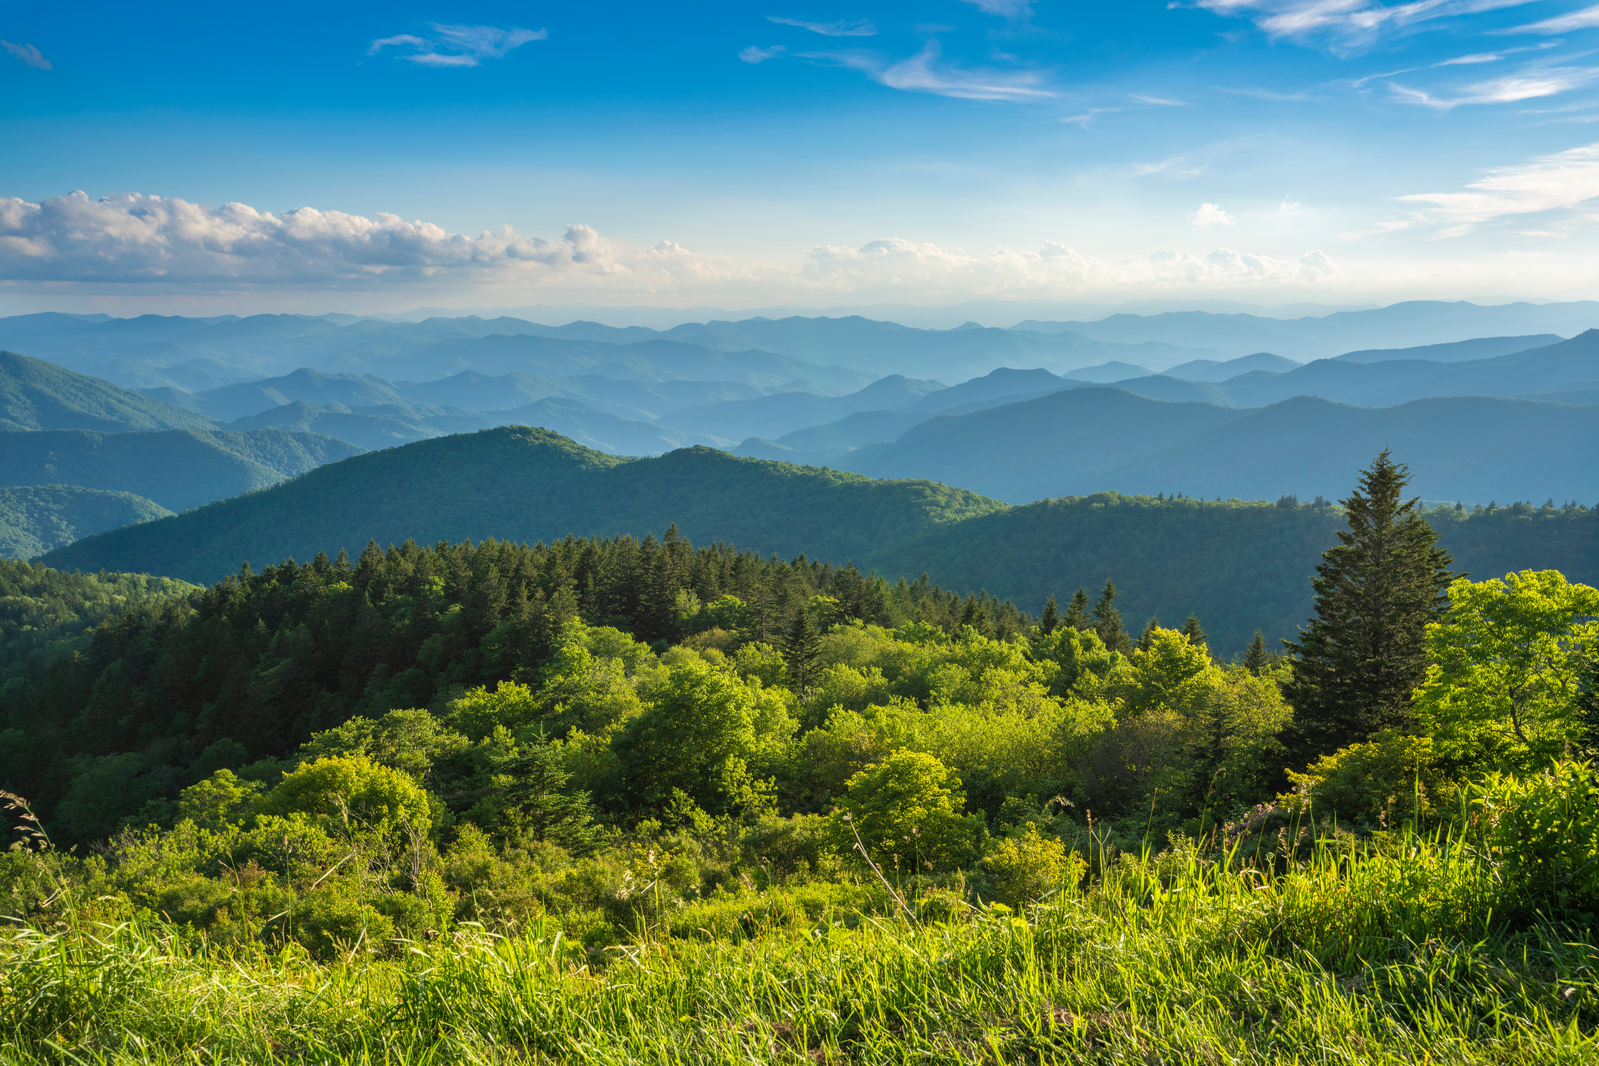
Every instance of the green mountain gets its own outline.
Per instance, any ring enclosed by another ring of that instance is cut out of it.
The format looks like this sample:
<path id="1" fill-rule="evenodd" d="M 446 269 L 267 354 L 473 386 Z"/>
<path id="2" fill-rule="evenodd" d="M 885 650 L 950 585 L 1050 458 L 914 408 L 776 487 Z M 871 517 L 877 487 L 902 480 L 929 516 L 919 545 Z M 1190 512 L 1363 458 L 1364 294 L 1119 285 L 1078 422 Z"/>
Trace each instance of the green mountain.
<path id="1" fill-rule="evenodd" d="M 269 486 L 327 463 L 358 455 L 362 449 L 331 437 L 269 429 L 240 432 L 189 429 L 115 433 L 72 430 L 0 433 L 0 486 L 69 485 L 136 494 L 175 512 Z"/>
<path id="2" fill-rule="evenodd" d="M 116 528 L 172 515 L 171 511 L 147 499 L 127 493 L 61 485 L 0 488 L 0 556 L 9 559 L 27 559 L 85 536 Z"/>
<path id="3" fill-rule="evenodd" d="M 653 458 L 625 459 L 590 450 L 545 429 L 505 428 L 420 442 L 323 466 L 291 482 L 163 520 L 107 532 L 52 551 L 41 561 L 65 569 L 147 572 L 198 581 L 215 581 L 249 560 L 255 567 L 347 549 L 353 558 L 371 538 L 382 544 L 471 540 L 553 541 L 569 535 L 662 534 L 672 522 L 695 543 L 723 542 L 759 552 L 854 563 L 893 578 L 930 573 L 943 587 L 992 593 L 1035 613 L 1051 593 L 1064 601 L 1079 585 L 1094 591 L 1111 577 L 1123 592 L 1119 605 L 1132 627 L 1155 613 L 1171 624 L 1198 613 L 1220 654 L 1240 652 L 1258 627 L 1274 638 L 1289 636 L 1311 613 L 1310 575 L 1344 519 L 1327 504 L 1220 502 L 1105 493 L 1015 507 L 928 481 L 875 481 L 849 473 L 737 457 L 700 447 Z M 1519 507 L 1439 512 L 1434 520 L 1462 570 L 1484 575 L 1529 567 L 1563 569 L 1574 581 L 1599 582 L 1599 509 Z M 1358 463 L 1345 470 L 1340 496 L 1352 485 Z"/>
<path id="4" fill-rule="evenodd" d="M 917 481 L 876 481 L 854 474 L 744 459 L 706 448 L 684 449 L 656 458 L 626 459 L 591 450 L 547 430 L 512 426 L 470 434 L 433 439 L 324 466 L 281 486 L 214 504 L 163 522 L 119 530 L 60 549 L 49 557 L 51 566 L 153 573 L 214 582 L 247 559 L 260 566 L 289 557 L 308 561 L 320 551 L 357 553 L 371 538 L 383 543 L 497 538 L 532 542 L 577 535 L 662 532 L 675 521 L 684 535 L 703 543 L 723 541 L 787 556 L 803 553 L 840 561 L 878 558 L 884 549 L 939 524 L 1004 507 L 969 491 Z"/>
<path id="5" fill-rule="evenodd" d="M 711 434 L 731 440 L 742 440 L 754 436 L 774 439 L 786 433 L 831 423 L 858 411 L 905 409 L 925 396 L 941 391 L 945 388 L 940 382 L 911 379 L 892 374 L 845 396 L 822 396 L 807 392 L 782 392 L 751 399 L 685 407 L 669 413 L 659 420 L 664 425 Z"/>
<path id="6" fill-rule="evenodd" d="M 211 418 L 122 388 L 107 381 L 70 371 L 52 363 L 0 350 L 0 431 L 72 429 L 112 432 L 163 429 L 206 429 L 214 426 Z"/>

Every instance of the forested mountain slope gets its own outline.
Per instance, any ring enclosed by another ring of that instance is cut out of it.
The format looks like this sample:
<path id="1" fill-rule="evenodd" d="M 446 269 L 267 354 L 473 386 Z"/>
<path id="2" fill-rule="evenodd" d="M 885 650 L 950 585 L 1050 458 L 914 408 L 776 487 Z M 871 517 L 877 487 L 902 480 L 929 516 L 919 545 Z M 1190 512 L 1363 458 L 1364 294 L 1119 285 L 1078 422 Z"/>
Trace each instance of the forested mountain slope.
<path id="1" fill-rule="evenodd" d="M 859 560 L 935 525 L 1004 506 L 967 491 L 923 482 L 882 482 L 849 473 L 763 462 L 698 447 L 655 458 L 627 460 L 592 450 L 545 430 L 514 426 L 426 441 L 333 464 L 273 489 L 226 501 L 159 523 L 114 531 L 51 553 L 49 565 L 90 570 L 107 569 L 157 573 L 203 581 L 219 579 L 247 559 L 259 566 L 286 558 L 309 559 L 319 551 L 358 550 L 371 538 L 380 543 L 497 538 L 531 542 L 576 535 L 660 532 L 673 522 L 696 542 L 726 540 L 767 553 L 808 554 L 841 561 Z"/>
<path id="2" fill-rule="evenodd" d="M 235 432 L 190 429 L 116 433 L 69 430 L 0 433 L 0 485 L 69 485 L 136 494 L 173 511 L 179 511 L 272 485 L 320 466 L 359 454 L 362 449 L 331 437 L 269 429 Z"/>
<path id="3" fill-rule="evenodd" d="M 758 552 L 846 561 L 892 577 L 929 574 L 948 587 L 988 591 L 1036 612 L 1047 598 L 1116 580 L 1130 629 L 1155 613 L 1172 624 L 1195 612 L 1212 632 L 1214 649 L 1226 655 L 1241 650 L 1257 627 L 1274 637 L 1289 636 L 1311 611 L 1308 577 L 1344 519 L 1327 505 L 1224 502 L 1102 494 L 1011 508 L 962 490 L 922 481 L 873 481 L 851 474 L 734 457 L 706 449 L 684 450 L 653 459 L 626 460 L 589 450 L 546 430 L 509 427 L 415 444 L 323 467 L 292 482 L 169 519 L 101 534 L 49 553 L 42 561 L 64 568 L 144 571 L 203 581 L 220 578 L 248 559 L 255 567 L 379 544 L 494 538 L 531 542 L 575 535 L 661 534 L 671 523 L 700 544 L 723 540 Z M 1599 580 L 1599 521 L 1591 509 L 1449 512 L 1438 519 L 1447 545 L 1461 553 L 1457 568 L 1483 574 L 1541 565 L 1566 571 L 1575 580 Z"/>
<path id="4" fill-rule="evenodd" d="M 25 430 L 76 429 L 114 432 L 131 430 L 211 428 L 214 423 L 203 415 L 135 393 L 104 380 L 80 374 L 48 362 L 0 350 L 0 430 Z"/>
<path id="5" fill-rule="evenodd" d="M 132 494 L 64 485 L 0 488 L 0 559 L 26 559 L 91 534 L 171 515 L 171 511 L 149 500 Z"/>

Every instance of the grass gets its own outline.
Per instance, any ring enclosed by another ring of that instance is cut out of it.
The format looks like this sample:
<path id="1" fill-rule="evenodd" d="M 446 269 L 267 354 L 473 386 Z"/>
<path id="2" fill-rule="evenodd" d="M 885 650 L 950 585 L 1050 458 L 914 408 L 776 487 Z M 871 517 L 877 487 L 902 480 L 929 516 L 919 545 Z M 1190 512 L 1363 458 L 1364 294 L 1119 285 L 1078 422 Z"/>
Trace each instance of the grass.
<path id="1" fill-rule="evenodd" d="M 509 937 L 464 927 L 436 944 L 408 944 L 392 959 L 318 965 L 294 951 L 224 950 L 169 926 L 141 921 L 102 929 L 16 927 L 0 945 L 0 1061 L 7 1063 L 769 1063 L 1413 1063 L 1572 1064 L 1599 1061 L 1599 948 L 1585 928 L 1495 914 L 1500 886 L 1466 846 L 1402 836 L 1382 850 L 1317 847 L 1304 861 L 1280 869 L 1222 868 L 1185 849 L 1109 862 L 1087 889 L 1068 888 L 1021 915 L 999 907 L 964 909 L 945 922 L 836 913 L 797 927 L 775 888 L 763 906 L 781 918 L 741 939 L 641 929 L 631 944 L 587 954 L 547 918 Z"/>

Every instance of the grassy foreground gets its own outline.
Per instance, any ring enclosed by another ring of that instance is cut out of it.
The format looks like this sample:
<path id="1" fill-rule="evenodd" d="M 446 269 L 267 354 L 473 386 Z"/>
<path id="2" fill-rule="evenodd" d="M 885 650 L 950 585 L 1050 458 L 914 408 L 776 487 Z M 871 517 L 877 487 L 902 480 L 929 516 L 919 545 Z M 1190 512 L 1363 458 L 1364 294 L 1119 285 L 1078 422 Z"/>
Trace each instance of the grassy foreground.
<path id="1" fill-rule="evenodd" d="M 435 943 L 402 945 L 391 959 L 321 966 L 292 951 L 217 949 L 177 928 L 141 921 L 110 928 L 16 926 L 0 945 L 0 1060 L 7 1063 L 546 1062 L 639 1063 L 889 1062 L 1010 1063 L 1590 1063 L 1599 1059 L 1599 950 L 1584 920 L 1555 925 L 1535 915 L 1507 915 L 1493 866 L 1464 846 L 1397 835 L 1379 848 L 1319 847 L 1295 865 L 1225 869 L 1186 849 L 1109 863 L 1087 888 L 1060 891 L 1022 916 L 997 906 L 978 910 L 935 895 L 890 917 L 841 912 L 810 916 L 752 891 L 744 938 L 663 938 L 648 928 L 602 957 L 567 942 L 552 917 L 507 938 L 464 927 Z"/>

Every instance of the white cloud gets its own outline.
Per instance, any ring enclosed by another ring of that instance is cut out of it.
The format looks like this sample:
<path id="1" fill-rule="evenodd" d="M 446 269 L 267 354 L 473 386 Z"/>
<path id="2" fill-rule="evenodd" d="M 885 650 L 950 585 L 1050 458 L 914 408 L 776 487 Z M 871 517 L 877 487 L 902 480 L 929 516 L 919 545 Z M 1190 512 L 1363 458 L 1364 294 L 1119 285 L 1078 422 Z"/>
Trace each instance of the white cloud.
<path id="1" fill-rule="evenodd" d="M 1030 0 L 960 0 L 974 6 L 985 13 L 1015 21 L 1031 17 L 1032 13 Z"/>
<path id="2" fill-rule="evenodd" d="M 1132 99 L 1139 102 L 1155 106 L 1178 107 L 1184 107 L 1188 106 L 1187 102 L 1143 94 L 1132 94 Z"/>
<path id="3" fill-rule="evenodd" d="M 1125 108 L 1115 107 L 1093 108 L 1077 115 L 1061 117 L 1058 121 L 1064 124 L 1076 124 L 1084 129 L 1088 129 L 1097 115 L 1122 112 Z"/>
<path id="4" fill-rule="evenodd" d="M 1065 295 L 1092 290 L 1138 291 L 1151 284 L 1206 286 L 1305 284 L 1338 281 L 1338 267 L 1317 250 L 1293 259 L 1221 248 L 1206 252 L 1166 251 L 1114 260 L 1095 258 L 1058 242 L 1045 242 L 1036 253 L 1001 247 L 986 255 L 973 255 L 895 237 L 855 246 L 820 245 L 788 263 L 748 263 L 695 253 L 669 240 L 644 249 L 608 239 L 587 226 L 573 225 L 555 242 L 519 236 L 508 227 L 471 237 L 383 213 L 374 218 L 309 208 L 272 214 L 236 202 L 213 208 L 176 199 L 129 194 L 93 200 L 81 192 L 37 203 L 0 198 L 0 285 L 17 291 L 182 293 L 361 292 L 470 289 L 528 296 L 559 293 L 569 298 L 788 300 L 823 296 L 927 301 L 992 297 Z"/>
<path id="5" fill-rule="evenodd" d="M 1279 206 L 1279 211 L 1285 213 L 1289 213 L 1299 208 L 1303 205 L 1293 201 L 1285 197 Z"/>
<path id="6" fill-rule="evenodd" d="M 896 62 L 889 62 L 879 55 L 865 52 L 800 53 L 801 57 L 832 62 L 861 72 L 880 84 L 903 91 L 920 92 L 965 99 L 1023 101 L 1050 98 L 1056 94 L 1040 87 L 1043 83 L 1042 76 L 1032 72 L 981 70 L 964 70 L 952 64 L 940 62 L 941 53 L 939 43 L 935 40 L 929 42 L 918 55 Z"/>
<path id="7" fill-rule="evenodd" d="M 782 45 L 776 45 L 764 49 L 751 45 L 740 51 L 739 57 L 742 62 L 750 64 L 757 64 L 776 57 L 787 51 Z"/>
<path id="8" fill-rule="evenodd" d="M 853 21 L 841 20 L 831 23 L 819 23 L 783 17 L 768 16 L 768 21 L 775 23 L 802 28 L 821 35 L 835 37 L 866 37 L 876 35 L 878 31 L 876 26 L 866 18 Z"/>
<path id="9" fill-rule="evenodd" d="M 1236 219 L 1216 204 L 1204 203 L 1190 216 L 1190 221 L 1195 227 L 1206 228 L 1217 225 L 1235 225 Z"/>
<path id="10" fill-rule="evenodd" d="M 436 225 L 381 213 L 375 219 L 306 207 L 274 215 L 234 202 L 215 208 L 171 198 L 126 193 L 94 201 L 81 191 L 35 204 L 16 198 L 0 198 L 0 276 L 7 280 L 57 281 L 294 283 L 384 278 L 419 279 L 445 272 L 482 273 L 530 263 L 553 267 L 571 264 L 606 265 L 605 244 L 588 227 L 572 226 L 558 243 L 519 237 L 508 228 L 473 238 L 447 232 Z"/>
<path id="11" fill-rule="evenodd" d="M 48 70 L 52 69 L 52 64 L 41 53 L 37 47 L 31 44 L 19 44 L 0 40 L 0 46 L 25 65 L 38 69 Z"/>
<path id="12" fill-rule="evenodd" d="M 1352 53 L 1371 45 L 1383 35 L 1436 19 L 1469 15 L 1518 6 L 1534 0 L 1414 0 L 1408 3 L 1384 4 L 1371 0 L 1195 0 L 1195 6 L 1223 16 L 1249 18 L 1272 38 L 1284 38 L 1323 45 L 1336 53 Z"/>
<path id="13" fill-rule="evenodd" d="M 1467 86 L 1460 96 L 1435 96 L 1425 91 L 1391 83 L 1389 88 L 1399 99 L 1442 110 L 1451 109 L 1460 105 L 1507 103 L 1550 96 L 1586 86 L 1599 78 L 1599 67 L 1550 67 L 1530 70 Z"/>
<path id="14" fill-rule="evenodd" d="M 1599 197 L 1599 142 L 1532 159 L 1527 163 L 1489 170 L 1484 178 L 1466 185 L 1466 191 L 1412 194 L 1398 198 L 1404 201 L 1430 205 L 1430 220 L 1454 224 L 1439 236 L 1458 236 L 1482 224 L 1509 217 L 1577 208 Z"/>
<path id="15" fill-rule="evenodd" d="M 1599 26 L 1599 4 L 1581 10 L 1501 32 L 1510 33 L 1559 34 L 1581 29 Z"/>
<path id="16" fill-rule="evenodd" d="M 373 57 L 389 47 L 411 49 L 410 53 L 399 57 L 420 65 L 436 67 L 476 67 L 485 59 L 498 59 L 529 42 L 546 39 L 548 35 L 546 30 L 431 24 L 436 36 L 428 38 L 404 34 L 374 40 L 365 53 Z"/>

